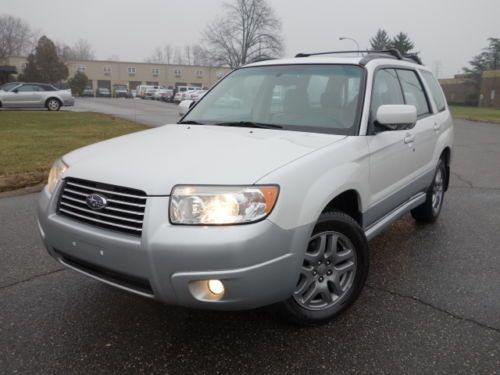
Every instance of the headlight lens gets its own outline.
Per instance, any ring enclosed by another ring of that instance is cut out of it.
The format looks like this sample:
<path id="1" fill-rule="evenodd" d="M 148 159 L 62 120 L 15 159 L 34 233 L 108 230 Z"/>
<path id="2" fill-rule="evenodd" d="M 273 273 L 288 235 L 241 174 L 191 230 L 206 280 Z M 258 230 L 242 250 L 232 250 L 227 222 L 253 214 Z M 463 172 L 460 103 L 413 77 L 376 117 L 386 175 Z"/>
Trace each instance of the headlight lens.
<path id="1" fill-rule="evenodd" d="M 170 203 L 170 219 L 173 224 L 198 225 L 213 225 L 250 223 L 263 219 L 271 212 L 277 199 L 279 190 L 278 186 L 250 186 L 246 187 L 234 186 L 176 186 L 172 192 Z"/>
<path id="2" fill-rule="evenodd" d="M 62 174 L 66 171 L 68 167 L 62 160 L 63 159 L 59 159 L 54 162 L 54 163 L 49 173 L 48 182 L 48 189 L 51 194 L 53 193 L 60 179 Z"/>

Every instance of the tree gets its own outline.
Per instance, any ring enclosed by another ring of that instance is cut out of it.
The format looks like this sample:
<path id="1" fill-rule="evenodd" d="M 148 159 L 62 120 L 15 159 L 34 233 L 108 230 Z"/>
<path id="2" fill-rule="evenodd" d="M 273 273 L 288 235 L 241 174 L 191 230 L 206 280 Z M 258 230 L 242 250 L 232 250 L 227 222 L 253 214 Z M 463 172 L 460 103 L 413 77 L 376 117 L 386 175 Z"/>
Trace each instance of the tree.
<path id="1" fill-rule="evenodd" d="M 74 76 L 74 77 L 69 80 L 69 85 L 73 93 L 75 93 L 79 96 L 82 96 L 83 92 L 83 91 L 87 86 L 89 81 L 87 76 L 84 72 L 77 71 Z"/>
<path id="2" fill-rule="evenodd" d="M 28 81 L 33 81 L 49 83 L 56 83 L 66 79 L 68 75 L 68 69 L 58 56 L 55 44 L 48 38 L 46 36 L 42 36 L 39 40 L 36 48 L 35 53 L 31 53 L 28 57 L 27 65 L 23 73 L 19 76 L 19 80 Z"/>
<path id="3" fill-rule="evenodd" d="M 89 42 L 83 39 L 79 39 L 73 46 L 69 46 L 59 42 L 56 46 L 59 55 L 64 61 L 73 60 L 93 60 L 95 57 L 92 47 Z"/>
<path id="4" fill-rule="evenodd" d="M 414 48 L 415 46 L 406 33 L 402 32 L 401 32 L 391 39 L 390 48 L 398 49 L 401 54 L 406 55 L 410 53 Z"/>
<path id="5" fill-rule="evenodd" d="M 487 47 L 483 48 L 482 52 L 474 57 L 469 63 L 470 67 L 463 68 L 464 72 L 469 75 L 468 83 L 474 86 L 474 97 L 476 103 L 479 98 L 482 75 L 484 71 L 500 69 L 500 38 L 489 38 Z"/>
<path id="6" fill-rule="evenodd" d="M 33 46 L 33 38 L 34 34 L 28 24 L 21 19 L 8 15 L 0 15 L 0 59 L 1 59 L 11 56 L 24 56 L 32 50 Z"/>
<path id="7" fill-rule="evenodd" d="M 370 39 L 370 41 L 371 49 L 376 51 L 387 50 L 391 45 L 391 40 L 387 32 L 383 29 L 379 29 L 374 37 Z"/>
<path id="8" fill-rule="evenodd" d="M 272 9 L 265 0 L 235 0 L 231 3 L 226 3 L 224 16 L 210 23 L 203 34 L 203 38 L 206 54 L 213 65 L 227 65 L 233 68 L 251 62 L 275 58 L 281 56 L 283 51 L 283 43 L 281 35 L 281 23 Z"/>

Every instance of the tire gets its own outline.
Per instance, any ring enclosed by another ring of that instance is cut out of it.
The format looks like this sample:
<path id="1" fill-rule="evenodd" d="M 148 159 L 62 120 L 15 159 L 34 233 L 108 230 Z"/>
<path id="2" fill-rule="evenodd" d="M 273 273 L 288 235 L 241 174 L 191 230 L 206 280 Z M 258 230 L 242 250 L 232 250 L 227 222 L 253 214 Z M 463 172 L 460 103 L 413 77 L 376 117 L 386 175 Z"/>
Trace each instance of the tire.
<path id="1" fill-rule="evenodd" d="M 49 98 L 46 103 L 46 106 L 49 111 L 59 111 L 61 107 L 61 103 L 58 99 L 54 98 Z"/>
<path id="2" fill-rule="evenodd" d="M 369 266 L 369 259 L 368 244 L 363 230 L 354 219 L 339 210 L 322 214 L 317 222 L 305 253 L 300 276 L 296 288 L 291 297 L 277 306 L 282 317 L 298 325 L 312 326 L 328 322 L 337 317 L 351 305 L 358 297 L 365 283 Z"/>
<path id="3" fill-rule="evenodd" d="M 446 179 L 448 178 L 447 173 L 446 166 L 443 160 L 440 158 L 434 176 L 433 181 L 426 194 L 426 201 L 421 205 L 411 211 L 412 216 L 417 222 L 428 223 L 432 223 L 436 221 L 440 214 L 444 199 Z"/>

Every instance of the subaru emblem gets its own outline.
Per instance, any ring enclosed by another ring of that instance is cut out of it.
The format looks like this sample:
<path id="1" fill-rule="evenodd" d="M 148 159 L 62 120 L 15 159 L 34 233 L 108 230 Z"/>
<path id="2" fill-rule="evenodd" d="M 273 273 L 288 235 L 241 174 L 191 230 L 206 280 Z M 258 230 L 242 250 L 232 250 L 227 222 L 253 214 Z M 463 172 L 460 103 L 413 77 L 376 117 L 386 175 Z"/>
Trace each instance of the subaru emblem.
<path id="1" fill-rule="evenodd" d="M 103 196 L 99 194 L 95 193 L 91 193 L 93 194 L 88 195 L 86 199 L 87 206 L 94 210 L 100 210 L 106 207 L 107 205 L 107 199 Z"/>

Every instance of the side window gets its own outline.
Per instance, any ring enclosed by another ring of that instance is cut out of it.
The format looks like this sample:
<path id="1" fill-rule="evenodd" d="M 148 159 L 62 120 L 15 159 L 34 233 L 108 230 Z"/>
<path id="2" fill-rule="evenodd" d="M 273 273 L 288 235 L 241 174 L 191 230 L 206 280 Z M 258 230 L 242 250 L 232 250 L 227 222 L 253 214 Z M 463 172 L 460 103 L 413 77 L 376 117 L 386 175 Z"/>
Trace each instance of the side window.
<path id="1" fill-rule="evenodd" d="M 373 119 L 376 115 L 377 111 L 380 106 L 384 105 L 405 104 L 399 81 L 395 70 L 391 69 L 384 69 L 378 71 L 375 76 L 372 94 L 371 111 Z"/>
<path id="2" fill-rule="evenodd" d="M 413 105 L 417 108 L 417 112 L 418 116 L 429 114 L 431 112 L 426 98 L 425 92 L 419 79 L 415 71 L 407 70 L 402 70 L 397 70 L 397 71 L 401 84 L 404 94 L 406 104 Z"/>
<path id="3" fill-rule="evenodd" d="M 425 71 L 421 71 L 425 81 L 431 92 L 434 101 L 439 112 L 445 110 L 446 106 L 446 102 L 439 84 L 435 78 L 432 73 Z"/>
<path id="4" fill-rule="evenodd" d="M 22 85 L 22 86 L 18 88 L 18 92 L 28 92 L 39 91 L 37 86 L 29 84 L 25 85 Z"/>

